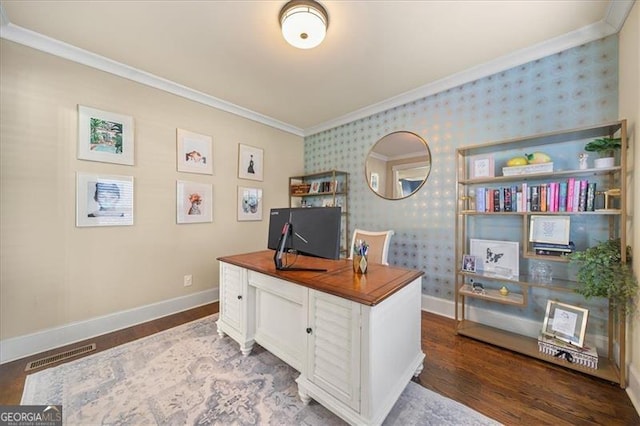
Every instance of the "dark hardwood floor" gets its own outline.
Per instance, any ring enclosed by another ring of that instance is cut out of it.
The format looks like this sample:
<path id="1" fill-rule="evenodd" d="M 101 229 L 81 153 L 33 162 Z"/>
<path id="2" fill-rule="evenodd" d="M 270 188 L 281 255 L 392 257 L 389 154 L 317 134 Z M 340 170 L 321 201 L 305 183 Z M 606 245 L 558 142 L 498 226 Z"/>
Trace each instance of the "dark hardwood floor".
<path id="1" fill-rule="evenodd" d="M 454 320 L 422 312 L 422 346 L 426 356 L 423 373 L 415 380 L 425 387 L 464 404 L 506 425 L 640 425 L 640 418 L 625 392 L 618 385 L 463 337 L 454 334 Z M 97 343 L 97 352 L 218 312 L 218 304 L 214 303 L 136 326 L 9 363 L 0 366 L 0 405 L 17 405 L 20 401 L 26 376 L 24 370 L 27 363 L 86 343 Z"/>

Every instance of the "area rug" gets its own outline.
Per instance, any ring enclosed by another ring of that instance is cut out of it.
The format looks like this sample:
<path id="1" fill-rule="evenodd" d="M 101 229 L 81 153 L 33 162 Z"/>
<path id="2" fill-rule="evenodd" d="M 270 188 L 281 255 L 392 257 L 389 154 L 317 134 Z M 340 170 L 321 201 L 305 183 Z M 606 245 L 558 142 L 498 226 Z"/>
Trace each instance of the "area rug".
<path id="1" fill-rule="evenodd" d="M 62 405 L 64 425 L 140 425 L 147 424 L 170 425 L 200 424 L 223 425 L 344 425 L 342 420 L 314 401 L 305 406 L 298 397 L 296 379 L 299 373 L 257 344 L 249 357 L 243 357 L 237 344 L 229 337 L 221 338 L 217 335 L 216 314 L 93 355 L 27 376 L 21 405 Z M 383 424 L 390 425 L 497 425 L 494 421 L 457 402 L 441 396 L 411 381 Z"/>

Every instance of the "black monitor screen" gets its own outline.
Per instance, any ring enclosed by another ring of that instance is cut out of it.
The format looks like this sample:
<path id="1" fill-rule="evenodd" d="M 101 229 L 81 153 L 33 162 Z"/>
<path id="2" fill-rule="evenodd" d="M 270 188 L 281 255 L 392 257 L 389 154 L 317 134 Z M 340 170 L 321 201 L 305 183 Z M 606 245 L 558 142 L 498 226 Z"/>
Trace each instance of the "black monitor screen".
<path id="1" fill-rule="evenodd" d="M 309 208 L 281 208 L 271 209 L 270 216 L 268 244 L 268 248 L 276 250 L 285 223 L 290 223 L 290 233 L 286 243 L 286 249 L 292 249 L 301 254 L 337 260 L 340 256 L 340 243 L 341 211 L 340 207 L 311 207 Z"/>

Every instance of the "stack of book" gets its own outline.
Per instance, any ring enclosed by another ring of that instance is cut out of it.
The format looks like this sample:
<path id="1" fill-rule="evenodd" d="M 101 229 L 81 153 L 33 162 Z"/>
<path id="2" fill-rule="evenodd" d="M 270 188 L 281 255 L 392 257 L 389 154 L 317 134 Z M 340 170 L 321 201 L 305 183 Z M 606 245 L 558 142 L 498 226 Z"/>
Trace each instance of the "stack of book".
<path id="1" fill-rule="evenodd" d="M 547 256 L 566 256 L 570 254 L 575 250 L 575 243 L 571 241 L 567 244 L 559 244 L 549 243 L 533 242 L 533 249 L 536 255 Z"/>

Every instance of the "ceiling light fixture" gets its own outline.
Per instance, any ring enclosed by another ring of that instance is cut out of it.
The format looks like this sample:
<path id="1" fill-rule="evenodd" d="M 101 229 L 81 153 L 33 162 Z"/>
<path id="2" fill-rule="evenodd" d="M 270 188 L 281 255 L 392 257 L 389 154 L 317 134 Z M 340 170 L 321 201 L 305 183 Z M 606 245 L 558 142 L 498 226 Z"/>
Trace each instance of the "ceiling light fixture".
<path id="1" fill-rule="evenodd" d="M 329 21 L 327 13 L 324 7 L 317 2 L 312 0 L 291 0 L 282 7 L 280 14 L 279 19 L 283 35 L 286 41 L 293 46 L 302 49 L 308 49 L 316 47 L 324 40 Z"/>

